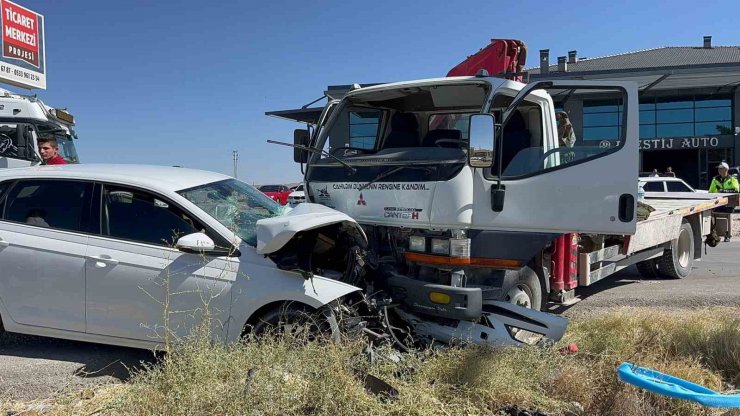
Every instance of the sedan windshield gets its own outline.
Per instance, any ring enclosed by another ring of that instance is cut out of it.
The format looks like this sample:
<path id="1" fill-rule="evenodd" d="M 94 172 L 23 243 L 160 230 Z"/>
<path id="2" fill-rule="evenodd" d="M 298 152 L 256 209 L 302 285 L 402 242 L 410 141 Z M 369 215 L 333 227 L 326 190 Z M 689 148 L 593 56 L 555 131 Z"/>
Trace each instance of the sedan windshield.
<path id="1" fill-rule="evenodd" d="M 279 216 L 285 212 L 285 208 L 250 185 L 234 179 L 229 179 L 179 191 L 178 193 L 203 210 L 241 238 L 244 242 L 255 247 L 257 242 L 256 231 L 256 222 L 261 219 Z"/>

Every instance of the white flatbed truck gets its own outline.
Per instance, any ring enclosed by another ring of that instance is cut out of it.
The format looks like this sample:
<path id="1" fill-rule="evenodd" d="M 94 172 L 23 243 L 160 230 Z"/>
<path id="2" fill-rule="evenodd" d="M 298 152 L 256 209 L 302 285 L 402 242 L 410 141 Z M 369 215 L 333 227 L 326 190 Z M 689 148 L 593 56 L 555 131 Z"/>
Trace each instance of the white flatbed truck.
<path id="1" fill-rule="evenodd" d="M 635 83 L 614 81 L 544 81 L 526 84 L 481 73 L 477 76 L 441 78 L 353 88 L 340 100 L 329 100 L 311 132 L 299 129 L 294 132 L 294 160 L 304 165 L 306 202 L 323 204 L 349 215 L 361 225 L 369 241 L 365 251 L 357 253 L 366 271 L 362 280 L 368 292 L 380 290 L 394 306 L 395 314 L 419 336 L 447 341 L 462 329 L 471 341 L 485 343 L 495 325 L 489 316 L 507 316 L 499 304 L 504 301 L 541 311 L 549 302 L 568 303 L 577 300 L 577 287 L 590 285 L 633 263 L 645 274 L 677 278 L 687 277 L 694 261 L 701 258 L 703 241 L 717 243 L 713 210 L 737 202 L 737 195 L 704 194 L 647 194 L 643 204 L 638 204 L 639 105 Z M 621 126 L 608 133 L 619 137 L 614 146 L 597 141 L 579 140 L 572 146 L 559 139 L 556 111 L 570 99 L 587 100 L 612 106 L 620 113 Z M 343 243 L 312 235 L 293 256 L 310 256 L 302 264 L 322 268 L 321 247 Z"/>

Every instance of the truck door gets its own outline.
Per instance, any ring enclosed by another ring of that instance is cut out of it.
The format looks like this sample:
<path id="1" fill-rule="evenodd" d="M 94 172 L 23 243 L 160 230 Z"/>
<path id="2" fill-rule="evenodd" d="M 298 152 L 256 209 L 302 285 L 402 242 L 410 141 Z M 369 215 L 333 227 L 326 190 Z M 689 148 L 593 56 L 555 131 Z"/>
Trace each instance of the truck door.
<path id="1" fill-rule="evenodd" d="M 506 109 L 491 108 L 491 112 L 503 114 L 500 126 L 497 130 L 494 163 L 490 169 L 476 169 L 477 182 L 483 184 L 481 191 L 474 191 L 474 224 L 485 224 L 494 229 L 516 231 L 565 233 L 570 232 L 614 234 L 634 234 L 636 227 L 636 198 L 638 179 L 639 104 L 636 84 L 628 82 L 550 81 L 528 85 L 515 96 Z"/>

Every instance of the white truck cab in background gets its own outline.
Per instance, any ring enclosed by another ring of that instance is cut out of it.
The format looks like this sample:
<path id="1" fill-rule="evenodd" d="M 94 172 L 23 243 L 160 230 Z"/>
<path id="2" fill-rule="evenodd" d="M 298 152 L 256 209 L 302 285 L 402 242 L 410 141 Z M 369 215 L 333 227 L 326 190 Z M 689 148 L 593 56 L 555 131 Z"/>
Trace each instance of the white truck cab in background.
<path id="1" fill-rule="evenodd" d="M 69 163 L 78 163 L 79 161 L 74 142 L 76 135 L 74 129 L 74 117 L 64 109 L 56 108 L 47 105 L 34 96 L 27 96 L 0 89 L 0 168 L 11 168 L 37 165 L 41 163 L 41 158 L 38 152 L 38 138 L 51 137 L 55 138 L 59 148 L 59 154 Z"/>

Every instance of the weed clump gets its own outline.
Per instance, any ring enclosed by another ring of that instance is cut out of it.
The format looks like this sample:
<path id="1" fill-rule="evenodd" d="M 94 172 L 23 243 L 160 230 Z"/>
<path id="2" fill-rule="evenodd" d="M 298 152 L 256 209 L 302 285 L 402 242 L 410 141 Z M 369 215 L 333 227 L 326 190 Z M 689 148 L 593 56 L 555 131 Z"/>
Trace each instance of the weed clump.
<path id="1" fill-rule="evenodd" d="M 506 409 L 528 409 L 554 415 L 713 415 L 713 411 L 691 403 L 657 396 L 621 383 L 616 376 L 616 368 L 624 360 L 678 376 L 720 391 L 740 385 L 740 310 L 716 309 L 679 313 L 657 312 L 652 309 L 627 309 L 572 323 L 564 340 L 549 348 L 510 348 L 456 347 L 407 353 L 384 347 L 376 349 L 372 361 L 365 342 L 345 341 L 340 343 L 299 342 L 284 336 L 272 336 L 228 346 L 199 341 L 190 342 L 171 352 L 159 363 L 140 372 L 131 383 L 119 387 L 113 399 L 110 394 L 104 395 L 106 402 L 99 404 L 106 414 L 192 415 L 196 414 L 243 415 L 393 414 L 398 415 L 501 414 Z M 385 381 L 398 392 L 394 395 L 368 391 L 367 373 Z M 564 354 L 561 347 L 573 342 L 579 345 L 579 353 Z"/>

